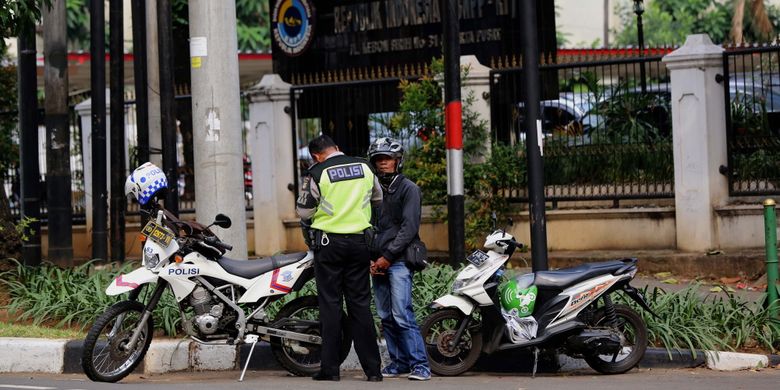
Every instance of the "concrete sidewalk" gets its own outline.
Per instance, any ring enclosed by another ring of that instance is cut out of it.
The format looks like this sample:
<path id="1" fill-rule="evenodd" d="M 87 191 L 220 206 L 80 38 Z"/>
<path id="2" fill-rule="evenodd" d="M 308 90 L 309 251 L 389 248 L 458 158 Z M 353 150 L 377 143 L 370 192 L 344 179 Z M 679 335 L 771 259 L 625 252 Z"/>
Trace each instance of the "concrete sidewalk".
<path id="1" fill-rule="evenodd" d="M 136 371 L 145 374 L 157 374 L 180 371 L 222 371 L 243 369 L 251 346 L 211 346 L 201 345 L 187 339 L 161 339 L 153 341 L 143 362 Z M 83 344 L 82 340 L 58 340 L 23 338 L 0 338 L 0 372 L 81 373 L 81 359 Z M 687 368 L 705 365 L 709 368 L 726 371 L 779 366 L 780 355 L 765 355 L 699 351 L 695 356 L 688 351 L 675 350 L 670 352 L 664 349 L 649 348 L 639 365 L 643 368 Z M 481 357 L 472 371 L 495 372 L 531 372 L 533 365 L 533 354 L 529 351 L 520 350 Z M 563 355 L 540 356 L 537 372 L 544 373 L 572 372 L 590 369 L 584 361 Z M 248 369 L 255 371 L 284 370 L 274 358 L 269 344 L 260 342 L 256 347 Z M 342 370 L 360 370 L 360 364 L 353 349 L 342 366 Z M 383 360 L 388 361 L 386 349 L 380 344 Z"/>

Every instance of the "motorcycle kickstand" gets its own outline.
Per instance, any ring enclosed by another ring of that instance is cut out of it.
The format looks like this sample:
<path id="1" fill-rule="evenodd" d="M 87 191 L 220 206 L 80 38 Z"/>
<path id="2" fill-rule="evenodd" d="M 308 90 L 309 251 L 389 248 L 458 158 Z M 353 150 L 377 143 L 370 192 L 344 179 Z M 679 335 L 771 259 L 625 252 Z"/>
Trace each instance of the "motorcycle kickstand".
<path id="1" fill-rule="evenodd" d="M 534 362 L 532 372 L 532 378 L 535 378 L 535 375 L 537 371 L 537 365 L 538 361 L 539 349 L 540 348 L 536 347 L 534 349 Z"/>
<path id="2" fill-rule="evenodd" d="M 246 371 L 251 360 L 252 355 L 255 347 L 260 338 L 256 335 L 248 335 L 244 338 L 246 343 L 251 343 L 251 347 L 245 364 L 240 377 L 238 381 L 241 382 L 243 381 Z"/>

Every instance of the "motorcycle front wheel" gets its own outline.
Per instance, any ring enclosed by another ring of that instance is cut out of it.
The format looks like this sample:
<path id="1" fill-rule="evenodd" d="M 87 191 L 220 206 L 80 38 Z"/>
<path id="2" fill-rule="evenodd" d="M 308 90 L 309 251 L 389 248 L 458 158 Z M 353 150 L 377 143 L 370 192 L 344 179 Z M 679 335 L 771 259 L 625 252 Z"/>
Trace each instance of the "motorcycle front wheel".
<path id="1" fill-rule="evenodd" d="M 291 373 L 298 376 L 311 376 L 320 371 L 321 361 L 321 344 L 316 344 L 276 337 L 271 337 L 271 344 L 272 351 L 278 362 Z M 291 301 L 281 308 L 276 317 L 277 321 L 281 319 L 289 319 L 288 323 L 279 327 L 282 329 L 307 334 L 320 335 L 320 323 L 319 306 L 316 296 L 304 296 Z M 352 343 L 352 338 L 348 326 L 346 313 L 342 312 L 342 331 L 340 349 L 340 363 L 346 359 Z"/>
<path id="2" fill-rule="evenodd" d="M 614 324 L 608 324 L 606 310 L 602 307 L 595 314 L 593 321 L 593 327 L 609 327 L 619 332 L 621 336 L 621 349 L 613 355 L 598 355 L 586 356 L 585 360 L 591 368 L 602 374 L 623 374 L 637 365 L 645 353 L 648 343 L 647 327 L 644 321 L 638 313 L 626 305 L 614 305 L 616 320 Z"/>
<path id="3" fill-rule="evenodd" d="M 99 316 L 85 337 L 82 358 L 82 367 L 86 375 L 93 381 L 106 382 L 116 382 L 122 379 L 132 372 L 142 360 L 149 347 L 153 334 L 153 321 L 151 317 L 142 325 L 142 329 L 139 337 L 133 348 L 128 349 L 127 345 L 135 330 L 138 326 L 144 310 L 144 305 L 136 301 L 122 301 L 113 305 L 105 312 Z"/>
<path id="4" fill-rule="evenodd" d="M 435 312 L 426 318 L 421 326 L 421 333 L 425 344 L 431 371 L 438 375 L 445 376 L 455 376 L 464 373 L 474 365 L 479 357 L 482 346 L 482 336 L 479 330 L 479 323 L 472 319 L 469 325 L 463 332 L 457 344 L 451 345 L 454 338 L 463 321 L 468 317 L 460 311 L 455 309 L 444 309 Z"/>

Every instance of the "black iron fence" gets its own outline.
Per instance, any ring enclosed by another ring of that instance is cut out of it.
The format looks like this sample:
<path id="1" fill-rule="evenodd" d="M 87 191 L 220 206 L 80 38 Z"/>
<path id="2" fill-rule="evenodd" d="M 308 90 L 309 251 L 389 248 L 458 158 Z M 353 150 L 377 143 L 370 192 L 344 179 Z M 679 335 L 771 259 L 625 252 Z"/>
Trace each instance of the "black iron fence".
<path id="1" fill-rule="evenodd" d="M 371 139 L 390 134 L 384 122 L 398 110 L 401 94 L 399 88 L 400 78 L 389 78 L 387 79 L 351 81 L 334 84 L 319 84 L 295 86 L 291 88 L 292 116 L 292 126 L 294 145 L 296 194 L 300 183 L 301 173 L 313 162 L 308 151 L 308 142 L 321 134 L 326 134 L 332 137 L 342 151 L 349 155 L 364 157 Z M 409 146 L 416 140 L 414 136 L 402 141 Z"/>
<path id="2" fill-rule="evenodd" d="M 776 44 L 745 47 L 728 47 L 723 57 L 723 85 L 727 126 L 727 140 L 728 166 L 726 170 L 728 176 L 730 196 L 749 195 L 780 195 L 780 45 Z"/>
<path id="3" fill-rule="evenodd" d="M 193 135 L 191 116 L 191 99 L 188 89 L 179 87 L 176 96 L 178 133 L 177 148 L 179 167 L 179 209 L 182 214 L 195 212 L 194 175 L 191 144 Z M 74 224 L 83 224 L 86 219 L 86 207 L 87 187 L 84 177 L 82 119 L 75 109 L 76 105 L 89 98 L 89 92 L 70 97 L 69 121 L 71 140 L 71 169 L 73 220 Z M 127 148 L 125 174 L 128 174 L 142 162 L 137 159 L 138 150 L 137 135 L 136 105 L 134 94 L 128 91 L 125 96 L 125 108 L 124 123 Z M 17 161 L 2 173 L 2 181 L 12 215 L 17 219 L 21 216 L 19 162 Z M 39 162 L 41 177 L 41 216 L 43 224 L 47 223 L 46 173 L 46 131 L 44 122 L 45 112 L 41 109 L 38 116 Z M 252 211 L 252 189 L 251 160 L 244 141 L 244 188 L 246 207 L 248 211 Z M 0 116 L 0 123 L 16 123 L 16 112 L 2 112 Z M 138 204 L 128 201 L 126 212 L 130 215 L 138 214 Z M 242 109 L 242 126 L 248 129 L 248 113 Z M 150 154 L 159 155 L 161 150 L 152 148 Z"/>
<path id="4" fill-rule="evenodd" d="M 76 105 L 89 97 L 89 92 L 71 96 L 69 100 L 69 109 L 68 113 L 70 133 L 70 155 L 72 206 L 73 219 L 74 223 L 83 223 L 85 219 L 85 196 L 84 169 L 82 155 L 82 138 L 81 123 L 75 109 Z M 19 158 L 12 162 L 2 172 L 3 189 L 7 198 L 11 214 L 16 219 L 21 218 L 21 179 L 19 167 Z M 47 222 L 47 205 L 46 174 L 47 170 L 46 152 L 46 129 L 44 121 L 45 113 L 43 109 L 39 109 L 38 116 L 38 136 L 39 150 L 38 159 L 40 174 L 40 213 L 43 224 Z M 0 116 L 0 121 L 8 125 L 15 126 L 17 122 L 17 112 L 2 112 Z M 18 145 L 18 133 L 12 135 L 12 142 Z M 18 158 L 18 150 L 7 151 Z"/>
<path id="5" fill-rule="evenodd" d="M 669 74 L 660 56 L 616 59 L 605 61 L 542 65 L 540 71 L 542 79 L 557 78 L 559 91 L 543 91 L 540 113 L 547 200 L 553 201 L 572 200 L 605 200 L 670 198 L 674 196 L 674 179 Z M 522 70 L 517 68 L 491 71 L 490 79 L 491 126 L 494 139 L 501 142 L 517 145 L 525 142 L 521 80 Z M 527 200 L 526 188 L 507 188 L 502 192 L 512 199 Z M 646 75 L 645 83 L 640 82 L 643 71 Z"/>
<path id="6" fill-rule="evenodd" d="M 547 199 L 552 201 L 585 200 L 657 199 L 674 197 L 674 177 L 669 75 L 660 55 L 545 65 L 541 66 L 542 85 L 546 86 L 540 108 Z M 775 44 L 756 47 L 731 47 L 723 55 L 723 69 L 728 139 L 728 175 L 731 196 L 780 194 L 780 46 Z M 295 86 L 291 88 L 296 185 L 301 171 L 312 162 L 306 144 L 319 134 L 330 134 L 345 153 L 363 156 L 371 139 L 392 134 L 386 125 L 398 109 L 401 98 L 400 78 Z M 522 69 L 510 68 L 491 71 L 490 78 L 491 132 L 494 140 L 521 147 L 525 141 L 521 80 Z M 193 138 L 189 91 L 177 90 L 177 112 L 181 114 L 178 145 L 180 210 L 186 212 L 195 210 L 194 185 L 191 150 L 185 146 Z M 88 93 L 75 98 L 70 109 L 72 183 L 74 223 L 84 221 L 86 188 L 84 181 L 81 119 L 75 111 L 74 104 L 89 97 Z M 127 94 L 125 108 L 125 123 L 128 151 L 127 174 L 138 164 L 135 106 L 133 94 Z M 19 170 L 13 166 L 1 174 L 13 216 L 19 216 Z M 39 129 L 42 191 L 41 216 L 46 219 L 45 178 L 45 129 L 41 110 Z M 247 210 L 252 209 L 250 157 L 245 144 L 245 188 Z M 499 191 L 512 200 L 527 200 L 526 188 L 504 188 Z M 411 149 L 421 142 L 417 134 L 393 135 Z M 0 113 L 0 122 L 15 121 L 15 113 Z M 248 127 L 248 114 L 243 109 L 243 126 Z M 137 212 L 137 206 L 128 204 L 128 213 Z M 643 72 L 647 75 L 643 84 L 640 76 Z M 557 83 L 558 90 L 548 90 Z"/>

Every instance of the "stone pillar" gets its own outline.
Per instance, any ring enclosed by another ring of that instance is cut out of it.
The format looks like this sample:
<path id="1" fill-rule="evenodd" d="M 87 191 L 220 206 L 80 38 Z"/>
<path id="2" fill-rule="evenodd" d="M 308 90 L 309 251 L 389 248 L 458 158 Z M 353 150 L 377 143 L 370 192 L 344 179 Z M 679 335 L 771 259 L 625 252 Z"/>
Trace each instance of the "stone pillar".
<path id="1" fill-rule="evenodd" d="M 292 120 L 288 113 L 290 109 L 290 84 L 286 83 L 277 74 L 266 74 L 261 81 L 247 92 L 250 103 L 249 108 L 250 129 L 247 137 L 251 146 L 251 159 L 252 163 L 255 251 L 257 255 L 271 255 L 287 248 L 284 219 L 297 219 L 294 206 L 296 195 L 292 192 L 296 157 L 293 153 Z"/>
<path id="2" fill-rule="evenodd" d="M 75 106 L 75 110 L 79 117 L 81 125 L 81 138 L 83 169 L 84 188 L 85 196 L 86 231 L 91 233 L 92 225 L 92 168 L 93 164 L 91 151 L 92 143 L 92 127 L 91 115 L 92 103 L 90 98 Z M 106 114 L 105 125 L 107 130 L 106 143 L 106 167 L 107 179 L 106 183 L 110 183 L 111 176 L 110 165 L 110 138 L 108 135 L 108 129 L 110 129 L 110 117 L 109 113 L 110 109 L 110 90 L 106 88 Z M 125 166 L 131 171 L 138 167 L 129 167 L 128 140 L 128 129 L 125 125 Z M 127 116 L 127 108 L 125 108 L 124 115 Z M 108 195 L 110 200 L 110 188 L 108 188 Z"/>
<path id="3" fill-rule="evenodd" d="M 490 74 L 491 68 L 482 65 L 474 55 L 460 56 L 460 63 L 461 69 L 465 74 L 461 84 L 461 92 L 463 105 L 465 110 L 468 101 L 473 95 L 473 102 L 471 102 L 469 109 L 478 114 L 480 119 L 485 121 L 485 141 L 484 148 L 485 156 L 490 155 L 491 145 L 491 134 L 490 136 L 491 124 L 490 89 Z M 485 158 L 480 158 L 473 162 L 482 162 Z"/>
<path id="4" fill-rule="evenodd" d="M 81 124 L 81 129 L 83 172 L 85 199 L 86 227 L 88 234 L 92 231 L 92 204 L 93 200 L 92 181 L 92 169 L 93 165 L 92 156 L 92 122 L 91 118 L 92 108 L 92 103 L 90 98 L 75 106 L 75 109 L 80 118 Z M 105 136 L 106 144 L 106 183 L 110 183 L 110 137 Z M 110 129 L 110 90 L 106 88 L 106 110 L 105 123 L 106 129 Z"/>
<path id="5" fill-rule="evenodd" d="M 725 205 L 728 199 L 728 186 L 727 177 L 719 172 L 720 167 L 727 165 L 725 105 L 723 86 L 716 81 L 716 76 L 722 73 L 722 48 L 713 44 L 707 34 L 689 35 L 684 45 L 663 58 L 671 74 L 671 98 L 673 137 L 677 249 L 688 251 L 704 251 L 721 246 L 718 234 L 715 207 Z"/>

